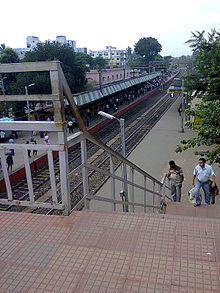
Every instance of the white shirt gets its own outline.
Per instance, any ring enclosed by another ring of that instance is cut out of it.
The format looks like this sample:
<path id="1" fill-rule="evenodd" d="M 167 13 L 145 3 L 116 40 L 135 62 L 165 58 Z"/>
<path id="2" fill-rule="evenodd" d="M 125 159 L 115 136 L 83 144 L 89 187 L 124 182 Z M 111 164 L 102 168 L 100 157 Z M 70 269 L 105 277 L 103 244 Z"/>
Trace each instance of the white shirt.
<path id="1" fill-rule="evenodd" d="M 193 172 L 193 175 L 196 175 L 197 179 L 202 182 L 207 182 L 210 178 L 211 176 L 215 176 L 215 174 L 211 166 L 207 164 L 206 163 L 203 169 L 200 165 L 198 165 L 196 166 Z"/>

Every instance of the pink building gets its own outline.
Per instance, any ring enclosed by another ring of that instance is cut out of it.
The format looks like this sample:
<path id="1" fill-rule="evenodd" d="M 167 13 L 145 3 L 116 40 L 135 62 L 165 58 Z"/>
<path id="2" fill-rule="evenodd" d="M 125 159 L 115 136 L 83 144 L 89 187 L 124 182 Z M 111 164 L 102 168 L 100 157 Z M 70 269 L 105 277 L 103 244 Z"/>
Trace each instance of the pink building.
<path id="1" fill-rule="evenodd" d="M 135 71 L 133 75 L 133 71 L 128 68 L 115 68 L 111 69 L 107 69 L 95 70 L 91 70 L 91 71 L 86 73 L 86 77 L 88 81 L 89 82 L 93 82 L 98 85 L 101 82 L 102 85 L 115 82 L 126 79 L 137 75 L 134 74 L 136 73 Z"/>

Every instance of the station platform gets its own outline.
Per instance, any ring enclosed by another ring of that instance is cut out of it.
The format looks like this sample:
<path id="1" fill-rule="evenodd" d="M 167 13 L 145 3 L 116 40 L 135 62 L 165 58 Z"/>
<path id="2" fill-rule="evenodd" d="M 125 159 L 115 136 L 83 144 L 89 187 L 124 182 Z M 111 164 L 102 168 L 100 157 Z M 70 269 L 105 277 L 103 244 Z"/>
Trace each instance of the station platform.
<path id="1" fill-rule="evenodd" d="M 182 186 L 182 193 L 181 202 L 189 202 L 193 204 L 189 199 L 188 191 L 193 187 L 192 184 L 193 171 L 198 162 L 200 156 L 195 156 L 194 151 L 205 150 L 208 148 L 204 146 L 189 149 L 180 153 L 175 152 L 176 149 L 181 140 L 196 137 L 196 131 L 184 126 L 184 132 L 180 132 L 181 119 L 178 112 L 178 108 L 181 102 L 180 96 L 171 106 L 148 134 L 128 157 L 128 159 L 149 174 L 161 182 L 161 180 L 164 174 L 168 172 L 169 166 L 168 164 L 170 160 L 174 160 L 176 164 L 183 169 L 184 179 Z M 91 208 L 95 210 L 103 210 L 110 211 L 112 207 L 100 201 L 91 201 Z M 96 195 L 110 198 L 110 179 L 99 191 Z M 216 182 L 219 188 L 220 186 L 220 167 L 216 164 L 212 164 L 212 166 L 216 176 Z M 122 187 L 116 184 L 116 195 L 118 195 L 118 199 L 120 199 L 119 192 Z M 216 195 L 216 204 L 220 204 L 220 195 Z M 142 198 L 142 194 L 140 194 L 139 198 Z M 121 170 L 118 170 L 117 176 Z M 143 178 L 139 178 L 140 182 Z M 204 198 L 202 203 L 204 205 Z"/>

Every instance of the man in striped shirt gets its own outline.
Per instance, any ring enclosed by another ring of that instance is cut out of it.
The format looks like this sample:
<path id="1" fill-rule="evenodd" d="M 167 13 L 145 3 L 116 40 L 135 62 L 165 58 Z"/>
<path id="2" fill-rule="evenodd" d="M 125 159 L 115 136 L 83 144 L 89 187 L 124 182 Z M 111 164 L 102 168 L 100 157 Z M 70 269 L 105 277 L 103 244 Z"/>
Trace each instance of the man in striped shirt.
<path id="1" fill-rule="evenodd" d="M 171 185 L 171 196 L 173 197 L 173 201 L 178 202 L 182 201 L 181 200 L 181 191 L 183 179 L 183 172 L 181 168 L 182 167 L 177 166 L 173 160 L 172 159 L 169 163 L 170 168 L 168 173 L 167 176 L 170 181 Z"/>

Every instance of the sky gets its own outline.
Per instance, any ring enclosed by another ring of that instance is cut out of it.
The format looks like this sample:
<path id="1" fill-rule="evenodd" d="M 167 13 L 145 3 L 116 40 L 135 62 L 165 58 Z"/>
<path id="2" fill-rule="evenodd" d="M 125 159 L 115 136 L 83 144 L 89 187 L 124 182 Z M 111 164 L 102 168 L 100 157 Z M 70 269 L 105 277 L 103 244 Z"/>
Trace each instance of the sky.
<path id="1" fill-rule="evenodd" d="M 55 40 L 57 35 L 65 35 L 67 39 L 76 41 L 76 47 L 87 47 L 88 50 L 103 50 L 107 46 L 113 46 L 119 49 L 125 49 L 129 46 L 133 49 L 138 40 L 144 37 L 151 37 L 156 38 L 162 47 L 161 55 L 177 57 L 184 55 L 191 55 L 191 50 L 185 42 L 191 38 L 193 32 L 204 30 L 209 33 L 213 28 L 220 30 L 220 0 L 187 0 L 183 1 L 165 0 L 150 1 L 144 0 L 137 0 L 133 1 L 125 0 L 74 0 L 12 0 L 10 1 L 1 1 L 1 14 L 0 43 L 12 48 L 26 48 L 26 36 L 36 36 L 43 42 L 46 40 Z"/>

